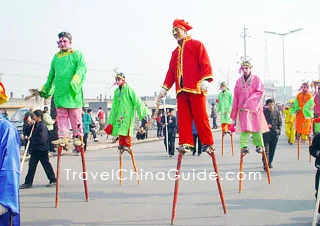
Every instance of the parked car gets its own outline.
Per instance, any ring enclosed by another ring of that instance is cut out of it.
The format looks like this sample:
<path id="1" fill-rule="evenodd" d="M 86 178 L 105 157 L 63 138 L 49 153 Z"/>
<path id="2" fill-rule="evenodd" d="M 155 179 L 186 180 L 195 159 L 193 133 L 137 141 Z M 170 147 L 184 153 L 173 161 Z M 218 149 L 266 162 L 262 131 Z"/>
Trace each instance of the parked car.
<path id="1" fill-rule="evenodd" d="M 20 135 L 21 143 L 22 147 L 24 145 L 23 132 L 24 116 L 29 110 L 29 108 L 20 108 L 14 113 L 10 119 L 10 120 L 12 123 L 17 129 Z"/>

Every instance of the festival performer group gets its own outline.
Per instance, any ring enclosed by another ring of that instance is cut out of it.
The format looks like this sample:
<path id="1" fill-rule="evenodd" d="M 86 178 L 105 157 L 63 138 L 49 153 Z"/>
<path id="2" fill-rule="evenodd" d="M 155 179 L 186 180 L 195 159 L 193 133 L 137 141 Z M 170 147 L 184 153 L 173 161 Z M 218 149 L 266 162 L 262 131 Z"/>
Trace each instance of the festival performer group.
<path id="1" fill-rule="evenodd" d="M 193 27 L 183 19 L 175 19 L 172 25 L 172 34 L 177 42 L 177 47 L 173 50 L 167 71 L 159 93 L 159 98 L 164 98 L 169 90 L 174 86 L 176 94 L 178 112 L 177 119 L 179 131 L 177 169 L 175 176 L 179 176 L 183 156 L 194 149 L 194 142 L 192 130 L 193 122 L 202 146 L 200 153 L 207 153 L 212 160 L 214 170 L 218 175 L 216 181 L 224 213 L 227 211 L 218 171 L 218 166 L 215 156 L 214 141 L 207 112 L 207 101 L 206 97 L 209 84 L 214 80 L 209 55 L 203 43 L 192 38 L 187 32 Z M 275 101 L 271 98 L 266 101 L 267 108 L 263 111 L 264 85 L 260 78 L 252 72 L 252 65 L 250 61 L 243 61 L 239 71 L 241 75 L 236 81 L 233 93 L 228 88 L 226 82 L 220 83 L 220 92 L 218 96 L 218 112 L 220 116 L 223 136 L 232 133 L 231 128 L 235 128 L 240 137 L 240 172 L 242 158 L 250 152 L 249 136 L 253 136 L 252 142 L 257 153 L 262 153 L 264 162 L 263 167 L 267 171 L 270 184 L 270 174 L 269 170 L 275 153 L 276 144 L 281 130 L 281 120 L 280 113 L 274 110 Z M 84 106 L 84 98 L 83 87 L 86 77 L 87 69 L 83 54 L 79 51 L 72 49 L 72 35 L 65 31 L 58 34 L 58 42 L 59 52 L 54 55 L 47 79 L 41 90 L 35 89 L 30 90 L 32 97 L 38 96 L 48 98 L 54 95 L 54 104 L 57 110 L 58 139 L 51 142 L 61 148 L 69 149 L 69 121 L 72 128 L 74 146 L 83 148 L 83 137 L 82 110 Z M 17 130 L 0 114 L 0 181 L 7 186 L 0 186 L 0 225 L 20 225 L 19 198 L 19 191 L 20 173 L 19 169 L 20 141 Z M 134 133 L 134 124 L 136 112 L 140 121 L 150 114 L 147 107 L 128 84 L 124 73 L 116 71 L 115 80 L 115 88 L 111 109 L 104 129 L 107 134 L 117 137 L 119 141 L 118 150 L 120 154 L 120 169 L 122 165 L 122 154 L 127 151 L 131 156 L 135 171 L 137 171 L 133 153 L 132 137 Z M 317 91 L 313 95 L 309 92 L 309 83 L 303 83 L 298 94 L 294 100 L 289 101 L 284 112 L 285 116 L 286 133 L 290 146 L 294 143 L 297 135 L 297 140 L 304 136 L 311 137 L 315 128 L 320 129 L 320 83 L 316 85 Z M 179 179 L 175 183 L 171 223 L 174 223 L 178 195 Z M 317 153 L 319 142 L 314 140 L 309 152 L 316 158 L 316 165 L 319 170 L 320 152 Z M 36 166 L 32 165 L 25 182 L 21 188 L 31 188 Z M 45 167 L 49 181 L 49 185 L 56 186 L 56 180 L 52 167 Z M 3 84 L 0 81 L 0 104 L 6 102 L 7 98 Z M 42 113 L 36 111 L 35 118 L 41 118 L 36 123 L 41 124 Z M 316 175 L 316 190 L 319 184 L 320 169 Z M 277 133 L 270 141 L 265 140 L 272 133 Z M 48 164 L 47 156 L 35 159 L 35 163 L 44 158 Z M 174 150 L 169 150 L 169 157 L 174 156 Z M 85 168 L 84 157 L 82 160 Z"/>

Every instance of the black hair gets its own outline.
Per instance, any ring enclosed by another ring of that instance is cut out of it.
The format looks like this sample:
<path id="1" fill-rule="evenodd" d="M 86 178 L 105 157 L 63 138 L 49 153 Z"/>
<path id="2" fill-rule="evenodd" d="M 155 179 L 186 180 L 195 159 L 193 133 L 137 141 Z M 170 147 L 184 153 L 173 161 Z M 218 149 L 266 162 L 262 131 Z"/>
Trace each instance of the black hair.
<path id="1" fill-rule="evenodd" d="M 271 103 L 275 103 L 274 99 L 267 99 L 266 101 L 266 105 L 270 104 Z"/>
<path id="2" fill-rule="evenodd" d="M 36 110 L 32 113 L 38 117 L 40 117 L 42 120 L 43 116 L 43 110 L 42 112 L 39 108 L 38 110 Z"/>
<path id="3" fill-rule="evenodd" d="M 92 111 L 92 109 L 87 109 L 87 113 L 93 112 Z"/>

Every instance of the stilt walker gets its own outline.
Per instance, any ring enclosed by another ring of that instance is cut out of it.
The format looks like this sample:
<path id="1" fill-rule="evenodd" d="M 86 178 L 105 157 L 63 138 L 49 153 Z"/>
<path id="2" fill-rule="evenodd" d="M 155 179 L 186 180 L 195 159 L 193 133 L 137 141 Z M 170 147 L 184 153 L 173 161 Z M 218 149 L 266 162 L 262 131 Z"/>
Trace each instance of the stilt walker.
<path id="1" fill-rule="evenodd" d="M 119 173 L 120 185 L 122 185 L 122 177 L 123 153 L 127 152 L 130 154 L 134 170 L 136 174 L 137 182 L 140 185 L 140 180 L 138 176 L 138 172 L 134 156 L 131 137 L 133 136 L 134 124 L 135 112 L 136 108 L 138 115 L 140 121 L 149 114 L 148 108 L 146 106 L 136 94 L 134 90 L 129 86 L 125 80 L 124 74 L 117 71 L 117 69 L 114 69 L 115 74 L 115 81 L 114 85 L 119 85 L 114 92 L 113 102 L 111 110 L 108 118 L 107 125 L 104 130 L 109 135 L 115 136 L 119 136 L 119 144 L 118 149 L 119 153 L 120 169 Z"/>
<path id="2" fill-rule="evenodd" d="M 263 142 L 262 133 L 270 131 L 263 113 L 262 98 L 264 91 L 264 85 L 258 76 L 251 73 L 252 64 L 247 61 L 242 61 L 239 73 L 243 73 L 236 82 L 234 90 L 232 108 L 230 116 L 234 123 L 236 122 L 237 127 L 236 131 L 240 133 L 240 146 L 241 150 L 240 155 L 240 165 L 239 192 L 243 191 L 242 190 L 243 164 L 245 155 L 249 153 L 249 135 L 252 134 L 253 138 L 253 143 L 256 147 L 256 152 L 262 154 L 264 163 L 268 178 L 268 183 L 271 183 L 268 163 Z"/>
<path id="3" fill-rule="evenodd" d="M 20 176 L 19 166 L 20 162 L 20 135 L 16 128 L 6 119 L 4 117 L 0 111 L 0 184 L 0 225 L 5 226 L 10 225 L 16 226 L 20 226 L 20 196 L 19 192 Z M 10 99 L 6 94 L 5 87 L 0 80 L 0 105 L 5 103 Z"/>
<path id="4" fill-rule="evenodd" d="M 314 116 L 314 100 L 312 95 L 309 89 L 309 84 L 305 81 L 301 86 L 299 90 L 300 91 L 297 95 L 293 103 L 293 105 L 290 111 L 291 114 L 296 116 L 295 119 L 295 125 L 297 133 L 298 147 L 298 161 L 300 158 L 300 142 L 301 136 L 306 135 L 309 139 L 309 147 L 311 144 L 310 138 L 310 133 L 312 120 Z M 311 161 L 310 155 L 309 157 L 309 161 Z"/>
<path id="5" fill-rule="evenodd" d="M 232 133 L 230 127 L 232 123 L 232 118 L 231 120 L 230 116 L 232 105 L 232 94 L 229 90 L 226 83 L 221 81 L 220 86 L 220 90 L 221 90 L 218 95 L 218 107 L 217 112 L 220 113 L 220 118 L 222 130 L 222 156 L 224 156 L 224 139 L 225 135 L 229 134 L 231 139 L 232 154 L 234 157 L 234 149 Z"/>
<path id="6" fill-rule="evenodd" d="M 56 190 L 56 208 L 58 207 L 60 178 L 60 161 L 61 153 L 63 148 L 67 149 L 69 141 L 69 133 L 70 127 L 69 122 L 70 122 L 73 134 L 74 147 L 81 153 L 82 161 L 83 174 L 86 178 L 86 165 L 83 147 L 82 108 L 84 105 L 83 85 L 86 77 L 87 69 L 83 55 L 80 51 L 72 49 L 72 37 L 70 33 L 66 32 L 62 32 L 58 34 L 58 46 L 60 50 L 53 58 L 47 80 L 40 92 L 36 89 L 30 89 L 31 96 L 40 96 L 44 98 L 48 98 L 54 94 L 54 104 L 57 110 L 58 125 L 58 140 L 52 141 L 52 144 L 58 145 L 57 179 Z M 86 201 L 89 201 L 87 183 L 86 179 L 84 181 Z"/>
<path id="7" fill-rule="evenodd" d="M 215 166 L 217 165 L 214 153 L 214 143 L 208 116 L 206 109 L 206 96 L 209 83 L 213 81 L 212 69 L 208 54 L 204 46 L 200 41 L 192 39 L 186 32 L 193 28 L 188 23 L 181 19 L 176 19 L 173 23 L 172 34 L 178 43 L 178 47 L 172 52 L 169 68 L 160 91 L 160 96 L 165 97 L 169 89 L 175 84 L 178 112 L 179 141 L 177 167 L 173 202 L 171 224 L 174 224 L 179 185 L 179 177 L 183 155 L 187 152 L 191 152 L 191 148 L 194 147 L 192 131 L 192 122 L 193 120 L 201 142 L 203 144 L 201 153 L 208 152 Z M 220 183 L 220 177 L 217 177 L 218 186 L 220 197 L 224 212 L 226 213 L 226 208 L 222 190 Z M 219 175 L 217 167 L 214 171 Z"/>

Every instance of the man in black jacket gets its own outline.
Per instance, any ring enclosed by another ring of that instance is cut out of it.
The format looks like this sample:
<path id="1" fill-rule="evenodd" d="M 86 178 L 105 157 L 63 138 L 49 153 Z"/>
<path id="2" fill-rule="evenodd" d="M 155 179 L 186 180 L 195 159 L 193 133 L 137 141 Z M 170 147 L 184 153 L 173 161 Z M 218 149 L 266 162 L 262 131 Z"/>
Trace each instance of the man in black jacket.
<path id="1" fill-rule="evenodd" d="M 263 111 L 270 130 L 269 132 L 263 133 L 263 137 L 264 145 L 266 149 L 266 152 L 269 165 L 269 168 L 273 168 L 272 162 L 273 160 L 279 136 L 281 132 L 282 121 L 281 116 L 279 111 L 275 109 L 275 102 L 273 99 L 269 99 L 267 100 L 266 101 L 266 106 L 267 106 Z"/>
<path id="2" fill-rule="evenodd" d="M 174 110 L 172 109 L 170 109 L 168 113 L 167 120 L 166 124 L 163 116 L 163 124 L 165 124 L 163 131 L 164 137 L 164 142 L 165 146 L 168 151 L 169 157 L 170 157 L 174 156 L 175 150 L 175 138 L 177 131 L 177 120 L 175 116 L 174 115 Z M 168 129 L 168 134 L 166 132 L 166 129 Z M 169 148 L 167 148 L 167 143 L 168 143 Z M 167 138 L 167 134 L 168 136 L 168 138 Z"/>
<path id="3" fill-rule="evenodd" d="M 54 187 L 56 184 L 56 180 L 54 172 L 51 163 L 49 162 L 48 151 L 49 147 L 48 146 L 49 133 L 47 128 L 44 122 L 42 121 L 43 113 L 40 109 L 33 112 L 33 118 L 35 122 L 35 125 L 33 133 L 30 139 L 30 143 L 29 147 L 31 156 L 29 163 L 29 167 L 27 175 L 25 179 L 25 184 L 20 185 L 20 189 L 31 188 L 36 170 L 38 162 L 40 161 L 44 169 L 46 174 L 49 181 L 48 187 Z"/>
<path id="4" fill-rule="evenodd" d="M 315 166 L 317 169 L 317 171 L 315 177 L 315 191 L 316 189 L 315 197 L 317 198 L 318 193 L 317 195 L 319 185 L 320 171 L 320 134 L 317 134 L 313 139 L 312 144 L 309 148 L 309 154 L 316 158 L 315 162 Z M 320 225 L 320 207 L 318 207 L 317 225 Z"/>

